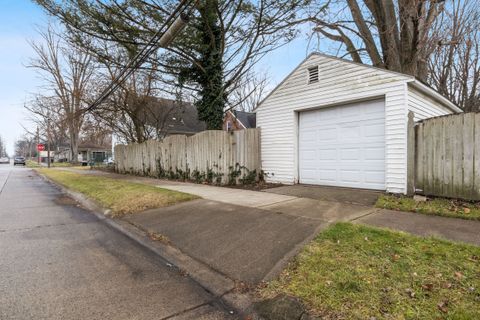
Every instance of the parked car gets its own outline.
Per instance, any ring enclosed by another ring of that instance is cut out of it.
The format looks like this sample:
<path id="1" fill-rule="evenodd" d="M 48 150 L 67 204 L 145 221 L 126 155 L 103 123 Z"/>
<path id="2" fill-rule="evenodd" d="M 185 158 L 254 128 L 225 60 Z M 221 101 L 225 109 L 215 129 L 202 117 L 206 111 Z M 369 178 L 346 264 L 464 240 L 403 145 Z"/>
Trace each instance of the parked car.
<path id="1" fill-rule="evenodd" d="M 1 157 L 0 160 L 0 164 L 8 164 L 10 161 L 11 160 L 7 157 Z"/>
<path id="2" fill-rule="evenodd" d="M 104 164 L 110 165 L 114 163 L 114 161 L 112 157 L 109 157 L 103 160 Z"/>
<path id="3" fill-rule="evenodd" d="M 25 166 L 26 165 L 25 158 L 26 157 L 18 156 L 14 158 L 14 166 L 18 164 L 21 165 Z"/>

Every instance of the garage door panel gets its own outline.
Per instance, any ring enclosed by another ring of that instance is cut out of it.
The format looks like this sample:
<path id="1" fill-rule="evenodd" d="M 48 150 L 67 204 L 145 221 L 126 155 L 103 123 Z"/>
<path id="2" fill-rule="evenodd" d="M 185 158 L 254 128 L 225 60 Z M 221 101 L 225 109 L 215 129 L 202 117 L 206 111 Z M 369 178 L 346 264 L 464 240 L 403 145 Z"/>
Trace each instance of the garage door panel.
<path id="1" fill-rule="evenodd" d="M 343 142 L 349 142 L 353 139 L 357 139 L 355 138 L 361 135 L 361 129 L 360 125 L 356 125 L 354 126 L 342 126 L 338 129 L 341 130 L 341 135 L 340 133 L 338 141 L 339 140 Z"/>
<path id="2" fill-rule="evenodd" d="M 335 182 L 337 179 L 337 170 L 335 169 L 329 169 L 331 170 L 325 169 L 319 169 L 318 172 L 320 181 L 329 182 Z"/>
<path id="3" fill-rule="evenodd" d="M 322 121 L 323 120 L 329 120 L 334 119 L 338 117 L 338 111 L 332 108 L 325 109 L 325 113 L 324 111 L 320 116 L 318 113 L 312 112 L 316 115 L 314 117 L 318 120 Z"/>
<path id="4" fill-rule="evenodd" d="M 329 127 L 331 128 L 318 129 L 317 134 L 317 139 L 321 141 L 327 140 L 332 140 L 337 139 L 338 134 L 337 133 L 337 129 L 334 127 Z"/>
<path id="5" fill-rule="evenodd" d="M 357 148 L 342 148 L 340 151 L 340 159 L 341 161 L 346 160 L 357 160 L 361 159 L 361 149 Z"/>
<path id="6" fill-rule="evenodd" d="M 340 171 L 340 181 L 344 183 L 348 183 L 351 182 L 356 183 L 360 183 L 361 179 L 361 175 L 362 175 L 360 170 L 347 170 L 343 169 L 341 170 Z"/>
<path id="7" fill-rule="evenodd" d="M 382 122 L 381 124 L 371 124 L 367 126 L 364 127 L 364 137 L 367 138 L 383 137 L 385 132 L 385 126 Z"/>
<path id="8" fill-rule="evenodd" d="M 299 115 L 299 177 L 301 183 L 316 184 L 375 189 L 385 190 L 385 113 L 383 101 L 372 101 L 349 105 L 304 112 Z"/>
<path id="9" fill-rule="evenodd" d="M 383 171 L 372 171 L 366 170 L 365 173 L 365 181 L 366 183 L 379 184 L 383 184 L 385 179 L 385 175 Z"/>
<path id="10" fill-rule="evenodd" d="M 323 161 L 327 160 L 331 160 L 335 161 L 337 158 L 337 149 L 319 149 L 318 151 L 318 155 L 317 159 Z"/>
<path id="11" fill-rule="evenodd" d="M 366 147 L 364 150 L 364 159 L 367 160 L 378 160 L 382 162 L 384 162 L 385 156 L 385 148 L 383 147 L 376 147 L 378 148 L 370 147 Z"/>

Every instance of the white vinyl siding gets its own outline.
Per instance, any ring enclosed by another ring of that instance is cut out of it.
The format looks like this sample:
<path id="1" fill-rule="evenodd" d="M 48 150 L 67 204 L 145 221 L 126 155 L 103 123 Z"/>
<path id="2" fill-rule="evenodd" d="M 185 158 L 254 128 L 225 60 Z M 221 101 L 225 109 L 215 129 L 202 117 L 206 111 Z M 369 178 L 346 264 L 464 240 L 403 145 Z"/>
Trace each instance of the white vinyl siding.
<path id="1" fill-rule="evenodd" d="M 414 113 L 414 120 L 417 121 L 423 120 L 429 118 L 440 116 L 453 113 L 449 109 L 433 99 L 427 95 L 414 88 L 409 85 L 408 96 L 408 109 Z"/>

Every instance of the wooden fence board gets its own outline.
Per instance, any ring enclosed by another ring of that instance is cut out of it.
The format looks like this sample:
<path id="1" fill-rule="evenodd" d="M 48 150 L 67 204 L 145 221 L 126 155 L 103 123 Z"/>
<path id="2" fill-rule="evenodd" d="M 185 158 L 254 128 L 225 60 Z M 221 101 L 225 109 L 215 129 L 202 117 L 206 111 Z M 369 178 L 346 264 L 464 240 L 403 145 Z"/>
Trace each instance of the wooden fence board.
<path id="1" fill-rule="evenodd" d="M 443 168 L 443 172 L 442 176 L 444 185 L 443 190 L 442 196 L 447 196 L 453 192 L 453 154 L 452 137 L 451 133 L 453 129 L 453 121 L 451 117 L 442 118 L 444 122 L 443 139 L 444 161 Z"/>
<path id="2" fill-rule="evenodd" d="M 452 172 L 453 176 L 452 178 L 453 182 L 452 185 L 453 189 L 453 193 L 456 197 L 460 197 L 462 193 L 463 185 L 462 187 L 463 179 L 463 145 L 462 141 L 463 137 L 463 115 L 459 117 L 453 116 L 453 124 L 452 133 L 453 137 L 452 141 L 453 151 L 453 159 Z"/>
<path id="3" fill-rule="evenodd" d="M 178 176 L 189 175 L 191 179 L 195 170 L 206 177 L 209 171 L 222 176 L 222 182 L 226 184 L 232 169 L 241 169 L 242 176 L 255 169 L 258 174 L 260 170 L 259 129 L 247 129 L 233 132 L 228 132 L 217 130 L 204 131 L 189 137 L 182 135 L 174 135 L 167 137 L 161 141 L 150 140 L 141 144 L 119 145 L 115 147 L 116 170 L 121 173 L 129 173 L 150 176 L 158 176 L 174 174 Z"/>
<path id="4" fill-rule="evenodd" d="M 461 198 L 469 200 L 480 200 L 480 114 L 468 113 L 444 116 L 425 120 L 415 125 L 415 189 L 426 195 L 441 196 L 453 198 Z"/>
<path id="5" fill-rule="evenodd" d="M 415 189 L 424 190 L 424 186 L 425 182 L 424 180 L 425 168 L 424 164 L 425 162 L 424 143 L 424 139 L 423 134 L 424 126 L 419 126 L 416 131 L 415 139 L 416 143 L 415 148 L 415 169 L 416 173 L 415 182 Z"/>
<path id="6" fill-rule="evenodd" d="M 474 166 L 474 126 L 475 114 L 469 113 L 464 115 L 462 147 L 463 151 L 463 186 L 461 194 L 464 198 L 469 198 L 472 196 L 473 190 L 474 177 L 473 173 L 474 169 L 473 164 Z"/>
<path id="7" fill-rule="evenodd" d="M 442 185 L 443 187 L 443 182 L 440 178 L 440 171 L 443 176 L 442 161 L 441 138 L 443 135 L 442 130 L 443 132 L 442 122 L 440 118 L 432 120 L 433 125 L 432 132 L 432 146 L 433 150 L 432 163 L 432 189 L 435 194 L 442 194 L 443 190 Z"/>
<path id="8" fill-rule="evenodd" d="M 480 113 L 475 113 L 474 130 L 474 174 L 474 190 L 472 196 L 472 200 L 480 200 Z"/>
<path id="9" fill-rule="evenodd" d="M 427 122 L 424 129 L 425 155 L 425 168 L 426 172 L 425 177 L 425 187 L 424 191 L 430 194 L 434 193 L 433 188 L 433 145 L 432 141 L 433 129 L 433 122 Z"/>

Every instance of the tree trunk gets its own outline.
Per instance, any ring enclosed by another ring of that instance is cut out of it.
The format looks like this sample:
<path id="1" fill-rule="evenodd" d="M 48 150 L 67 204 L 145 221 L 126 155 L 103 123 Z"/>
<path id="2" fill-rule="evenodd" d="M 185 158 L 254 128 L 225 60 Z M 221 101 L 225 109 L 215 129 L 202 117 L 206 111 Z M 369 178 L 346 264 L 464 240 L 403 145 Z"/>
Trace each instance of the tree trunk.
<path id="1" fill-rule="evenodd" d="M 78 163 L 78 133 L 73 126 L 70 126 L 69 134 L 70 142 L 71 159 L 71 163 Z"/>
<path id="2" fill-rule="evenodd" d="M 201 50 L 201 64 L 204 70 L 196 70 L 197 76 L 197 81 L 200 85 L 200 98 L 196 103 L 200 120 L 205 121 L 209 130 L 218 129 L 222 129 L 223 119 L 223 113 L 226 102 L 226 96 L 224 91 L 223 72 L 223 64 L 221 48 L 222 48 L 222 35 L 219 23 L 219 18 L 217 9 L 218 5 L 217 0 L 206 0 L 199 6 L 200 18 L 202 43 L 204 44 Z"/>

